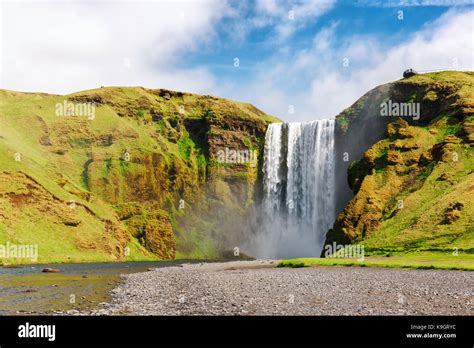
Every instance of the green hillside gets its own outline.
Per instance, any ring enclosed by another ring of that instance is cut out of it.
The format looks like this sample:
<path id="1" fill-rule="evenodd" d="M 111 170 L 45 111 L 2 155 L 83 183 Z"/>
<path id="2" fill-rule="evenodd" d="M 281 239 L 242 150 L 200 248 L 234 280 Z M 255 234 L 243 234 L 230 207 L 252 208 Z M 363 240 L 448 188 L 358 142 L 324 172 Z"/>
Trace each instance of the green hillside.
<path id="1" fill-rule="evenodd" d="M 40 93 L 25 93 L 0 90 L 0 244 L 37 244 L 39 248 L 39 262 L 130 260 L 217 257 L 228 244 L 224 225 L 217 228 L 218 218 L 213 224 L 205 217 L 218 211 L 223 215 L 238 218 L 253 204 L 254 188 L 258 167 L 247 163 L 221 163 L 215 158 L 221 148 L 261 151 L 267 124 L 278 120 L 265 114 L 251 105 L 218 98 L 158 89 L 154 90 L 137 87 L 106 87 L 63 96 Z M 66 104 L 95 106 L 93 117 L 80 109 L 73 110 L 67 115 L 60 107 Z"/>
<path id="2" fill-rule="evenodd" d="M 363 155 L 351 162 L 348 171 L 349 184 L 355 195 L 338 217 L 333 230 L 328 234 L 327 242 L 360 243 L 371 253 L 433 251 L 452 253 L 473 253 L 474 247 L 474 72 L 441 72 L 414 76 L 394 83 L 378 96 L 378 101 L 413 102 L 420 104 L 421 115 L 417 121 L 412 117 L 384 117 L 368 113 L 365 104 L 373 94 L 364 97 L 336 118 L 340 127 L 345 129 L 341 133 L 348 137 L 366 122 L 383 122 L 385 131 L 373 145 L 363 150 Z"/>

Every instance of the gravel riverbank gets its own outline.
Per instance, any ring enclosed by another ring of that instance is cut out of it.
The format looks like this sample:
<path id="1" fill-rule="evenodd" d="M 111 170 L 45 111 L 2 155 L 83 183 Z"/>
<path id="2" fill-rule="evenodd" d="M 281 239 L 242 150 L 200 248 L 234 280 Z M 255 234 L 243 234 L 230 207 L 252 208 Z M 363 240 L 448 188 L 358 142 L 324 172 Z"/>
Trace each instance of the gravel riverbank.
<path id="1" fill-rule="evenodd" d="M 92 313 L 101 315 L 116 314 L 147 315 L 407 315 L 474 315 L 474 278 L 472 272 L 460 271 L 375 268 L 342 267 L 276 268 L 277 261 L 262 260 L 215 263 L 187 264 L 180 266 L 154 269 L 147 272 L 124 275 L 122 283 L 112 291 L 113 301 Z"/>

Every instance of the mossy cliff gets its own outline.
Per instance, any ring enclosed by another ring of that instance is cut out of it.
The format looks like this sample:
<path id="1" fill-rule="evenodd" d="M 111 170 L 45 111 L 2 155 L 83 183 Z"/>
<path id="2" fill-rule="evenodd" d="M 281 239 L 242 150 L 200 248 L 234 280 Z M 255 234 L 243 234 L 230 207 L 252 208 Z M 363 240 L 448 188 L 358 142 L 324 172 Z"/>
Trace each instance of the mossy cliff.
<path id="1" fill-rule="evenodd" d="M 347 187 L 352 190 L 353 198 L 340 188 L 339 214 L 333 228 L 327 235 L 327 243 L 337 242 L 343 244 L 358 242 L 365 245 L 367 250 L 376 249 L 407 251 L 414 250 L 474 250 L 474 72 L 441 72 L 415 76 L 378 87 L 365 95 L 352 106 L 337 116 L 336 144 L 339 187 Z M 381 115 L 381 106 L 383 102 L 400 103 L 418 103 L 420 114 L 400 117 Z M 347 185 L 342 181 L 347 177 Z"/>
<path id="2" fill-rule="evenodd" d="M 232 235 L 235 225 L 253 206 L 259 165 L 267 125 L 278 120 L 265 114 L 251 105 L 214 97 L 156 89 L 136 87 L 106 87 L 63 96 L 40 93 L 25 93 L 0 90 L 0 244 L 37 244 L 39 248 L 38 262 L 170 259 L 177 257 L 207 258 L 218 257 L 240 237 Z M 93 115 L 72 110 L 68 115 L 59 105 L 95 105 Z M 252 158 L 238 156 L 251 153 Z M 222 160 L 222 153 L 231 154 Z M 7 264 L 16 260 L 3 260 Z"/>

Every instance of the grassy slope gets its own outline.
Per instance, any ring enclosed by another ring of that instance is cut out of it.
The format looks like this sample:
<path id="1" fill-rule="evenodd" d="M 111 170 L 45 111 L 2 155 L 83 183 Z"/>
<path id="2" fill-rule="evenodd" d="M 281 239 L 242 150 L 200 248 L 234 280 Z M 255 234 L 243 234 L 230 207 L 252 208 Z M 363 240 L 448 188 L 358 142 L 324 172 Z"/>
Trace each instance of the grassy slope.
<path id="1" fill-rule="evenodd" d="M 428 123 L 420 123 L 402 124 L 400 131 L 393 131 L 366 151 L 363 159 L 353 162 L 349 170 L 349 178 L 356 190 L 356 195 L 339 217 L 339 221 L 343 221 L 342 230 L 356 243 L 364 245 L 366 258 L 364 262 L 340 259 L 307 259 L 289 260 L 281 265 L 293 266 L 324 265 L 356 265 L 369 266 L 462 269 L 474 270 L 474 151 L 473 144 L 465 130 L 474 121 L 474 73 L 443 72 L 416 76 L 395 82 L 399 98 L 421 103 L 421 114 L 431 118 Z M 446 219 L 450 205 L 462 203 L 462 209 L 457 212 L 458 218 L 448 223 Z"/>
<path id="2" fill-rule="evenodd" d="M 363 243 L 368 249 L 387 249 L 408 251 L 429 250 L 450 253 L 454 248 L 468 252 L 474 252 L 474 146 L 465 140 L 458 143 L 444 144 L 446 151 L 440 160 L 435 159 L 429 163 L 417 164 L 415 179 L 407 182 L 394 198 L 403 201 L 403 207 L 394 214 L 386 206 L 385 215 L 377 232 L 370 235 Z M 449 72 L 420 75 L 401 82 L 421 85 L 452 84 L 459 86 L 455 93 L 456 102 L 452 104 L 454 109 L 459 104 L 465 109 L 472 108 L 460 120 L 448 111 L 438 115 L 427 125 L 409 127 L 414 133 L 413 137 L 397 141 L 398 146 L 415 142 L 421 147 L 407 151 L 398 151 L 402 158 L 405 168 L 397 173 L 403 177 L 411 175 L 415 171 L 408 165 L 410 158 L 424 153 L 433 146 L 444 143 L 446 137 L 453 135 L 462 139 L 463 135 L 461 129 L 463 125 L 474 120 L 474 74 Z M 456 202 L 463 204 L 459 219 L 449 224 L 444 222 L 447 207 Z M 384 148 L 387 152 L 394 139 L 386 139 L 374 145 L 374 148 Z M 387 166 L 384 171 L 374 174 L 382 181 L 387 174 Z M 430 92 L 415 96 L 417 100 L 430 97 Z M 443 174 L 449 180 L 441 180 Z M 435 94 L 431 96 L 436 101 Z"/>
<path id="3" fill-rule="evenodd" d="M 56 262 L 65 261 L 100 261 L 109 260 L 110 256 L 106 251 L 99 248 L 95 250 L 82 250 L 76 246 L 83 239 L 98 240 L 102 237 L 104 227 L 101 219 L 113 217 L 114 212 L 101 201 L 87 202 L 75 195 L 60 187 L 57 181 L 58 173 L 63 173 L 74 185 L 79 190 L 86 190 L 81 187 L 81 166 L 76 164 L 84 160 L 83 154 L 72 150 L 67 160 L 56 164 L 58 155 L 45 151 L 37 144 L 42 132 L 39 114 L 46 123 L 57 123 L 57 118 L 51 110 L 56 102 L 61 102 L 65 97 L 21 93 L 6 91 L 1 91 L 0 114 L 0 138 L 1 142 L 0 151 L 0 171 L 5 172 L 22 172 L 29 175 L 42 185 L 44 189 L 59 198 L 66 208 L 70 200 L 86 205 L 98 215 L 94 216 L 75 211 L 75 215 L 84 222 L 76 227 L 60 225 L 55 221 L 55 217 L 46 216 L 39 211 L 36 206 L 28 204 L 22 205 L 21 212 L 6 199 L 0 201 L 1 211 L 5 212 L 6 218 L 0 222 L 0 243 L 4 244 L 8 241 L 15 244 L 39 244 L 39 262 L 44 261 Z M 3 184 L 2 193 L 8 191 L 15 192 L 15 180 Z M 15 161 L 15 153 L 21 153 L 21 161 Z M 44 200 L 43 204 L 51 204 L 51 200 Z M 18 260 L 13 259 L 6 262 L 13 263 Z"/>
<path id="4" fill-rule="evenodd" d="M 25 93 L 0 90 L 0 173 L 4 173 L 0 196 L 0 243 L 39 244 L 39 262 L 62 262 L 157 259 L 137 239 L 120 233 L 110 233 L 106 231 L 104 220 L 111 220 L 117 229 L 127 230 L 126 223 L 118 221 L 116 211 L 110 202 L 125 203 L 133 194 L 129 177 L 149 178 L 146 164 L 123 161 L 124 152 L 129 152 L 133 158 L 145 159 L 155 153 L 161 154 L 165 165 L 178 165 L 193 180 L 191 188 L 201 185 L 203 178 L 198 173 L 203 150 L 191 141 L 186 130 L 177 133 L 169 124 L 178 117 L 185 119 L 200 119 L 206 110 L 211 110 L 220 117 L 238 117 L 266 123 L 278 120 L 259 111 L 249 104 L 190 94 L 168 95 L 157 90 L 150 90 L 139 87 L 111 87 L 79 92 L 66 96 L 37 93 Z M 55 104 L 70 98 L 99 95 L 104 103 L 97 105 L 95 118 L 92 122 L 84 117 L 63 117 L 55 115 Z M 177 241 L 184 239 L 193 244 L 194 249 L 176 253 L 178 257 L 211 257 L 215 251 L 211 240 L 194 231 L 181 231 Z M 34 185 L 41 194 L 41 201 L 32 196 L 20 205 L 15 205 L 8 195 L 20 197 L 29 186 Z M 124 238 L 128 240 L 129 256 L 117 251 Z M 64 216 L 81 221 L 76 227 L 64 223 Z M 21 177 L 22 185 L 16 185 L 17 178 L 11 173 L 24 173 L 33 180 Z M 112 143 L 105 146 L 97 144 L 110 134 L 114 137 Z M 99 168 L 86 170 L 85 165 L 92 157 Z M 153 109 L 162 116 L 160 122 L 153 122 L 150 112 Z M 39 144 L 46 134 L 53 145 Z M 77 202 L 77 209 L 71 210 L 68 205 L 69 200 Z M 15 161 L 15 153 L 21 153 L 21 161 Z M 109 180 L 115 186 L 102 184 L 103 180 Z M 181 105 L 185 105 L 184 114 L 179 113 Z M 188 138 L 183 151 L 182 138 Z M 52 212 L 41 207 L 54 206 Z"/>
<path id="5" fill-rule="evenodd" d="M 347 266 L 370 267 L 404 268 L 427 269 L 440 269 L 461 270 L 474 271 L 474 255 L 459 253 L 457 256 L 449 253 L 423 252 L 417 253 L 401 253 L 389 257 L 385 256 L 367 256 L 362 260 L 343 258 L 301 258 L 281 261 L 278 266 L 281 267 L 291 267 L 296 268 L 300 267 L 323 266 Z"/>

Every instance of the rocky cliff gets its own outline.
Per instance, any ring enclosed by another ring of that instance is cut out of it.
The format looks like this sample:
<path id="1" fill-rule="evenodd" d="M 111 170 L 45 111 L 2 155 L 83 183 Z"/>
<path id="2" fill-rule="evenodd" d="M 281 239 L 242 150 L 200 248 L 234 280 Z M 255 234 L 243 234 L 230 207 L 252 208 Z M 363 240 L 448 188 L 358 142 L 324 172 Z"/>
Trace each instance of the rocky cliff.
<path id="1" fill-rule="evenodd" d="M 336 146 L 340 212 L 332 230 L 327 234 L 327 243 L 337 242 L 343 244 L 358 242 L 363 244 L 369 249 L 404 250 L 474 250 L 474 72 L 441 72 L 419 75 L 375 88 L 337 116 Z"/>
<path id="2" fill-rule="evenodd" d="M 267 125 L 278 120 L 265 114 L 251 105 L 214 97 L 156 89 L 136 87 L 107 87 L 62 96 L 39 93 L 25 93 L 0 90 L 0 243 L 35 244 L 39 247 L 39 261 L 86 261 L 164 259 L 179 257 L 206 258 L 219 257 L 225 249 L 232 248 L 239 238 L 236 225 L 253 205 L 263 143 Z"/>

